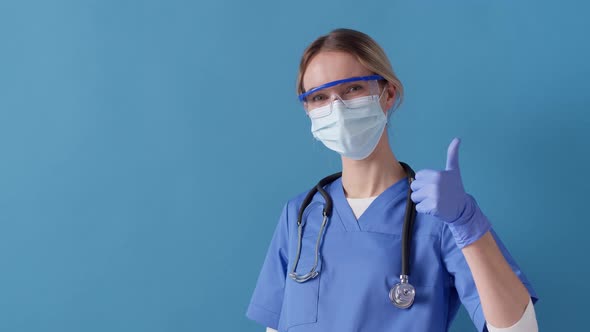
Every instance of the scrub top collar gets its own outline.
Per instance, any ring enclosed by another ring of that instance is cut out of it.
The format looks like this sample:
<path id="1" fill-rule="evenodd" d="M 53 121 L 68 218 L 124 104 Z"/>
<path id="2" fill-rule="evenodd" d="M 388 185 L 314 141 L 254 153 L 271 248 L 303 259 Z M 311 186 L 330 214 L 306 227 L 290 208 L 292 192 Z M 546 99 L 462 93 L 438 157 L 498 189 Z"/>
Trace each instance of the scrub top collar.
<path id="1" fill-rule="evenodd" d="M 342 184 L 341 176 L 329 185 L 328 192 L 331 196 L 334 202 L 334 209 L 333 213 L 337 213 L 341 220 L 346 231 L 363 231 L 365 225 L 369 224 L 373 221 L 377 221 L 386 213 L 387 207 L 400 200 L 405 200 L 407 197 L 407 191 L 409 187 L 408 178 L 404 177 L 391 185 L 387 189 L 377 196 L 361 216 L 357 220 L 346 198 Z"/>

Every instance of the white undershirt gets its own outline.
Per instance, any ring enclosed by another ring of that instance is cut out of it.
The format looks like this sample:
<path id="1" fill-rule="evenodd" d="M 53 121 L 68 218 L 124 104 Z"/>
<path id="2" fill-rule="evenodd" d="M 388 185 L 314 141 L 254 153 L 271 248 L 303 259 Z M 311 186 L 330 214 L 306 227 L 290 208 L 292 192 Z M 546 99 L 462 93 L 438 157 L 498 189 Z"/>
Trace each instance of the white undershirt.
<path id="1" fill-rule="evenodd" d="M 349 204 L 352 209 L 355 216 L 358 219 L 364 212 L 374 200 L 377 196 L 372 196 L 374 197 L 362 198 L 347 198 L 347 200 Z"/>
<path id="2" fill-rule="evenodd" d="M 520 320 L 510 327 L 504 328 L 497 328 L 486 322 L 486 325 L 489 332 L 538 332 L 538 326 L 534 306 L 529 296 L 529 302 Z M 377 196 L 364 198 L 346 198 L 357 220 L 365 211 Z M 268 327 L 265 332 L 276 332 L 276 330 Z"/>

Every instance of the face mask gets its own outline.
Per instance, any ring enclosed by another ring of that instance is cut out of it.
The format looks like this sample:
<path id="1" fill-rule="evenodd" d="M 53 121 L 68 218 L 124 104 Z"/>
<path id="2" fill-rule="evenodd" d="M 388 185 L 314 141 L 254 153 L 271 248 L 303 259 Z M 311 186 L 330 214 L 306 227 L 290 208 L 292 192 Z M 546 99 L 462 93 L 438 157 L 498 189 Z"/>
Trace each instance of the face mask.
<path id="1" fill-rule="evenodd" d="M 348 158 L 356 160 L 364 159 L 370 155 L 376 147 L 387 123 L 387 118 L 382 109 L 377 96 L 365 96 L 346 101 L 346 106 L 342 101 L 337 99 L 330 104 L 310 111 L 310 116 L 312 124 L 311 129 L 314 138 L 321 141 L 328 148 Z"/>

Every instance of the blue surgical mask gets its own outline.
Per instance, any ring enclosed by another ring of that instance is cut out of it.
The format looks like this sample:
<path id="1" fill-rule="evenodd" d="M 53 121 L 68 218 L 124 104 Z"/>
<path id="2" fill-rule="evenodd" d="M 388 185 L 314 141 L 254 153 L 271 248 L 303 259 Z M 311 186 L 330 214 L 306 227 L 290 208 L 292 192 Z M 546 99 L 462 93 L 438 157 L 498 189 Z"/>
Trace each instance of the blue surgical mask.
<path id="1" fill-rule="evenodd" d="M 387 118 L 380 105 L 380 96 L 373 95 L 347 100 L 345 105 L 343 101 L 337 99 L 330 104 L 313 110 L 309 113 L 312 123 L 311 130 L 314 137 L 319 140 L 327 147 L 345 157 L 356 160 L 361 160 L 367 158 L 375 149 L 381 137 L 387 122 Z"/>

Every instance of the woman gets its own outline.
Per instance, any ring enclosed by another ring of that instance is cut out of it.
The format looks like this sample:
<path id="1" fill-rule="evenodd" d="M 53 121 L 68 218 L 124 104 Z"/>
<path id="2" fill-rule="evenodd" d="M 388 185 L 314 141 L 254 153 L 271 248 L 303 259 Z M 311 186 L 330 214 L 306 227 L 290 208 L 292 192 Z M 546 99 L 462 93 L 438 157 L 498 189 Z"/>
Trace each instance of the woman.
<path id="1" fill-rule="evenodd" d="M 446 170 L 420 170 L 413 175 L 408 165 L 397 160 L 389 144 L 386 125 L 390 115 L 402 100 L 403 89 L 381 47 L 367 35 L 350 29 L 338 29 L 316 39 L 305 51 L 301 60 L 297 85 L 299 96 L 310 119 L 313 136 L 341 155 L 343 171 L 319 186 L 334 201 L 331 210 L 322 192 L 315 193 L 308 207 L 301 207 L 308 192 L 301 193 L 287 202 L 277 225 L 247 312 L 247 317 L 267 326 L 269 331 L 447 331 L 461 303 L 465 306 L 478 331 L 537 331 L 537 326 L 533 304 L 537 301 L 536 293 L 495 233 L 473 197 L 464 191 L 458 163 L 459 140 L 455 138 L 448 147 Z M 403 292 L 392 292 L 392 287 L 404 279 L 400 274 L 403 222 L 413 212 L 416 218 L 411 230 L 408 279 L 413 288 Z"/>

